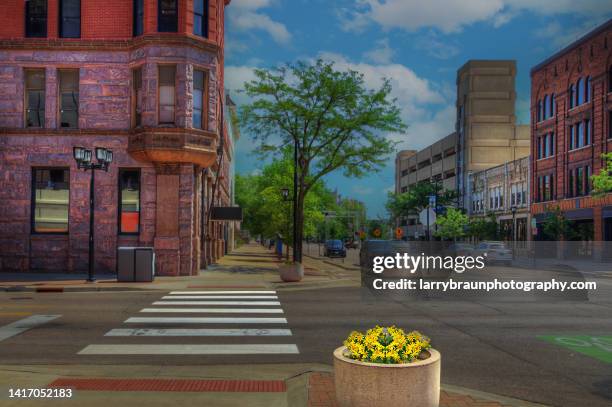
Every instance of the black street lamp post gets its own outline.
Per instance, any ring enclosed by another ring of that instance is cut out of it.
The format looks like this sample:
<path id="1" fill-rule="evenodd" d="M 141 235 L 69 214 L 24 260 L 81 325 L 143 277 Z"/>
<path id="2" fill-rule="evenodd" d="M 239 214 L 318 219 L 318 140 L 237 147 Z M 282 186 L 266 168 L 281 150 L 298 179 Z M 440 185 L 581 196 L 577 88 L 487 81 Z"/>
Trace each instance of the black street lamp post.
<path id="1" fill-rule="evenodd" d="M 513 248 L 512 252 L 513 258 L 515 257 L 516 243 L 517 238 L 516 227 L 516 219 L 517 207 L 513 205 L 511 208 L 512 216 L 512 232 Z"/>
<path id="2" fill-rule="evenodd" d="M 283 187 L 285 188 L 281 188 L 281 194 L 284 202 L 294 202 L 292 201 L 294 200 L 289 198 L 289 188 Z M 288 211 L 287 220 L 287 232 L 289 232 L 290 226 L 291 210 L 289 207 Z M 294 257 L 293 257 L 295 262 L 295 241 L 294 244 L 294 249 L 293 253 Z M 287 249 L 287 260 L 289 257 L 289 253 Z M 294 228 L 295 230 L 295 225 Z"/>
<path id="3" fill-rule="evenodd" d="M 90 206 L 89 249 L 88 282 L 95 282 L 94 273 L 94 192 L 95 170 L 103 170 L 107 172 L 113 159 L 113 154 L 111 150 L 95 147 L 95 152 L 97 163 L 92 162 L 92 151 L 81 147 L 73 147 L 73 156 L 77 163 L 77 168 L 86 171 L 91 169 L 90 186 Z"/>

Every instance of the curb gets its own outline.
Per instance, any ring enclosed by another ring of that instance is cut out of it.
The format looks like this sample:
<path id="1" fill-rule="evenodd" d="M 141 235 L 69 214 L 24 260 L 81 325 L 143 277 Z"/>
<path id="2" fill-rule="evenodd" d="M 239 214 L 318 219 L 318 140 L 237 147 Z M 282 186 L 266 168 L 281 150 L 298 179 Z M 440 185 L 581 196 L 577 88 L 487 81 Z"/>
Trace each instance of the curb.
<path id="1" fill-rule="evenodd" d="M 0 287 L 0 292 L 25 292 L 48 293 L 78 292 L 125 292 L 132 291 L 130 292 L 143 291 L 154 291 L 158 290 L 163 291 L 166 289 L 158 288 L 143 288 L 121 287 L 66 287 L 62 286 L 42 287 L 20 286 L 9 286 L 7 287 Z"/>
<path id="2" fill-rule="evenodd" d="M 353 267 L 342 265 L 344 264 L 335 263 L 331 261 L 312 256 L 311 255 L 303 254 L 304 257 L 307 257 L 314 260 L 320 261 L 327 264 L 349 271 L 359 271 L 359 268 L 356 266 L 351 266 Z"/>

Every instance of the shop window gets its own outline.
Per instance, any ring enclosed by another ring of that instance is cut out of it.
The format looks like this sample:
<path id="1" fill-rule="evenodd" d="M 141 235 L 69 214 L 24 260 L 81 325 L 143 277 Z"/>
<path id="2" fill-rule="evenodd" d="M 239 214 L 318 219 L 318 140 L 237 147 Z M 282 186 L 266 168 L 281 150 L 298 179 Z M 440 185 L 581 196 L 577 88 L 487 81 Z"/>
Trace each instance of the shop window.
<path id="1" fill-rule="evenodd" d="M 140 215 L 140 171 L 132 169 L 121 169 L 119 173 L 119 232 L 122 234 L 135 234 L 139 233 Z"/>
<path id="2" fill-rule="evenodd" d="M 35 233 L 68 233 L 69 197 L 69 170 L 53 168 L 49 169 L 37 168 L 33 169 L 32 178 L 33 182 L 32 191 L 32 231 Z"/>
<path id="3" fill-rule="evenodd" d="M 26 127 L 44 127 L 45 121 L 45 69 L 29 69 L 25 71 L 25 106 L 26 110 L 25 115 L 26 123 Z"/>
<path id="4" fill-rule="evenodd" d="M 65 128 L 78 128 L 79 99 L 79 70 L 60 70 L 59 74 L 60 122 L 60 127 Z"/>

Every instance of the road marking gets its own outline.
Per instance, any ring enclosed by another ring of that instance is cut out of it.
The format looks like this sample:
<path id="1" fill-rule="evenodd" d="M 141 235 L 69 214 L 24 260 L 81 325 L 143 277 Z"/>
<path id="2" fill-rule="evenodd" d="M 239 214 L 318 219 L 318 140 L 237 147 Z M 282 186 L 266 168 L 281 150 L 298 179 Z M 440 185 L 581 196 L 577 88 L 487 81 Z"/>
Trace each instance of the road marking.
<path id="1" fill-rule="evenodd" d="M 185 295 L 175 295 L 171 296 L 163 296 L 162 299 L 278 299 L 277 295 L 264 295 L 260 296 L 244 295 L 212 295 L 208 296 L 202 295 L 195 295 L 191 296 Z"/>
<path id="2" fill-rule="evenodd" d="M 237 306 L 280 306 L 280 301 L 155 301 L 152 305 L 214 305 Z"/>
<path id="3" fill-rule="evenodd" d="M 19 320 L 4 326 L 0 328 L 0 341 L 4 340 L 11 337 L 19 334 L 37 326 L 45 323 L 55 319 L 61 317 L 61 315 L 32 315 L 32 316 Z"/>
<path id="4" fill-rule="evenodd" d="M 545 336 L 538 336 L 538 338 L 554 344 L 560 346 L 567 348 L 573 351 L 578 352 L 607 363 L 612 363 L 612 336 L 606 335 L 558 335 L 547 335 Z"/>
<path id="5" fill-rule="evenodd" d="M 170 324 L 177 323 L 192 323 L 213 324 L 256 323 L 286 324 L 287 320 L 284 318 L 244 318 L 222 317 L 130 317 L 124 323 L 166 323 Z"/>
<path id="6" fill-rule="evenodd" d="M 139 312 L 152 313 L 264 313 L 283 314 L 283 309 L 263 308 L 195 308 L 144 308 Z"/>
<path id="7" fill-rule="evenodd" d="M 117 336 L 121 337 L 130 336 L 216 336 L 292 336 L 291 329 L 211 329 L 156 329 L 142 328 L 140 329 L 113 329 L 104 335 L 107 336 Z"/>
<path id="8" fill-rule="evenodd" d="M 224 294 L 276 294 L 276 291 L 173 291 L 169 294 L 178 295 L 195 295 Z"/>
<path id="9" fill-rule="evenodd" d="M 78 353 L 84 355 L 206 355 L 236 355 L 259 354 L 298 354 L 299 350 L 295 344 L 246 344 L 242 345 L 230 344 L 217 345 L 215 344 L 209 344 L 203 345 L 199 344 L 151 345 L 137 344 L 131 345 L 113 344 L 103 345 L 96 344 L 87 346 Z"/>

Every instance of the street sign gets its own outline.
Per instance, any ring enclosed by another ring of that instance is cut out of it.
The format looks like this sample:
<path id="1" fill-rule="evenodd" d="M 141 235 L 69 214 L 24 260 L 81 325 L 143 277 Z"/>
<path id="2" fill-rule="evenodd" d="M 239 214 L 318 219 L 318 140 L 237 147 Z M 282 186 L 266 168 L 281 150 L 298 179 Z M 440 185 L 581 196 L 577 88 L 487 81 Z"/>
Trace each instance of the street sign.
<path id="1" fill-rule="evenodd" d="M 380 228 L 376 228 L 375 230 L 374 228 L 373 235 L 376 237 L 380 237 L 382 233 L 381 229 Z"/>
<path id="2" fill-rule="evenodd" d="M 429 202 L 429 206 L 431 207 L 435 207 L 436 205 L 436 195 L 430 195 L 428 196 Z"/>
<path id="3" fill-rule="evenodd" d="M 400 240 L 403 235 L 403 229 L 401 227 L 397 227 L 399 228 L 396 228 L 395 233 L 396 239 Z"/>
<path id="4" fill-rule="evenodd" d="M 419 214 L 419 219 L 420 223 L 424 225 L 428 225 L 427 213 L 429 213 L 429 225 L 431 225 L 435 224 L 436 220 L 436 215 L 435 211 L 431 208 L 427 208 L 422 210 Z"/>

